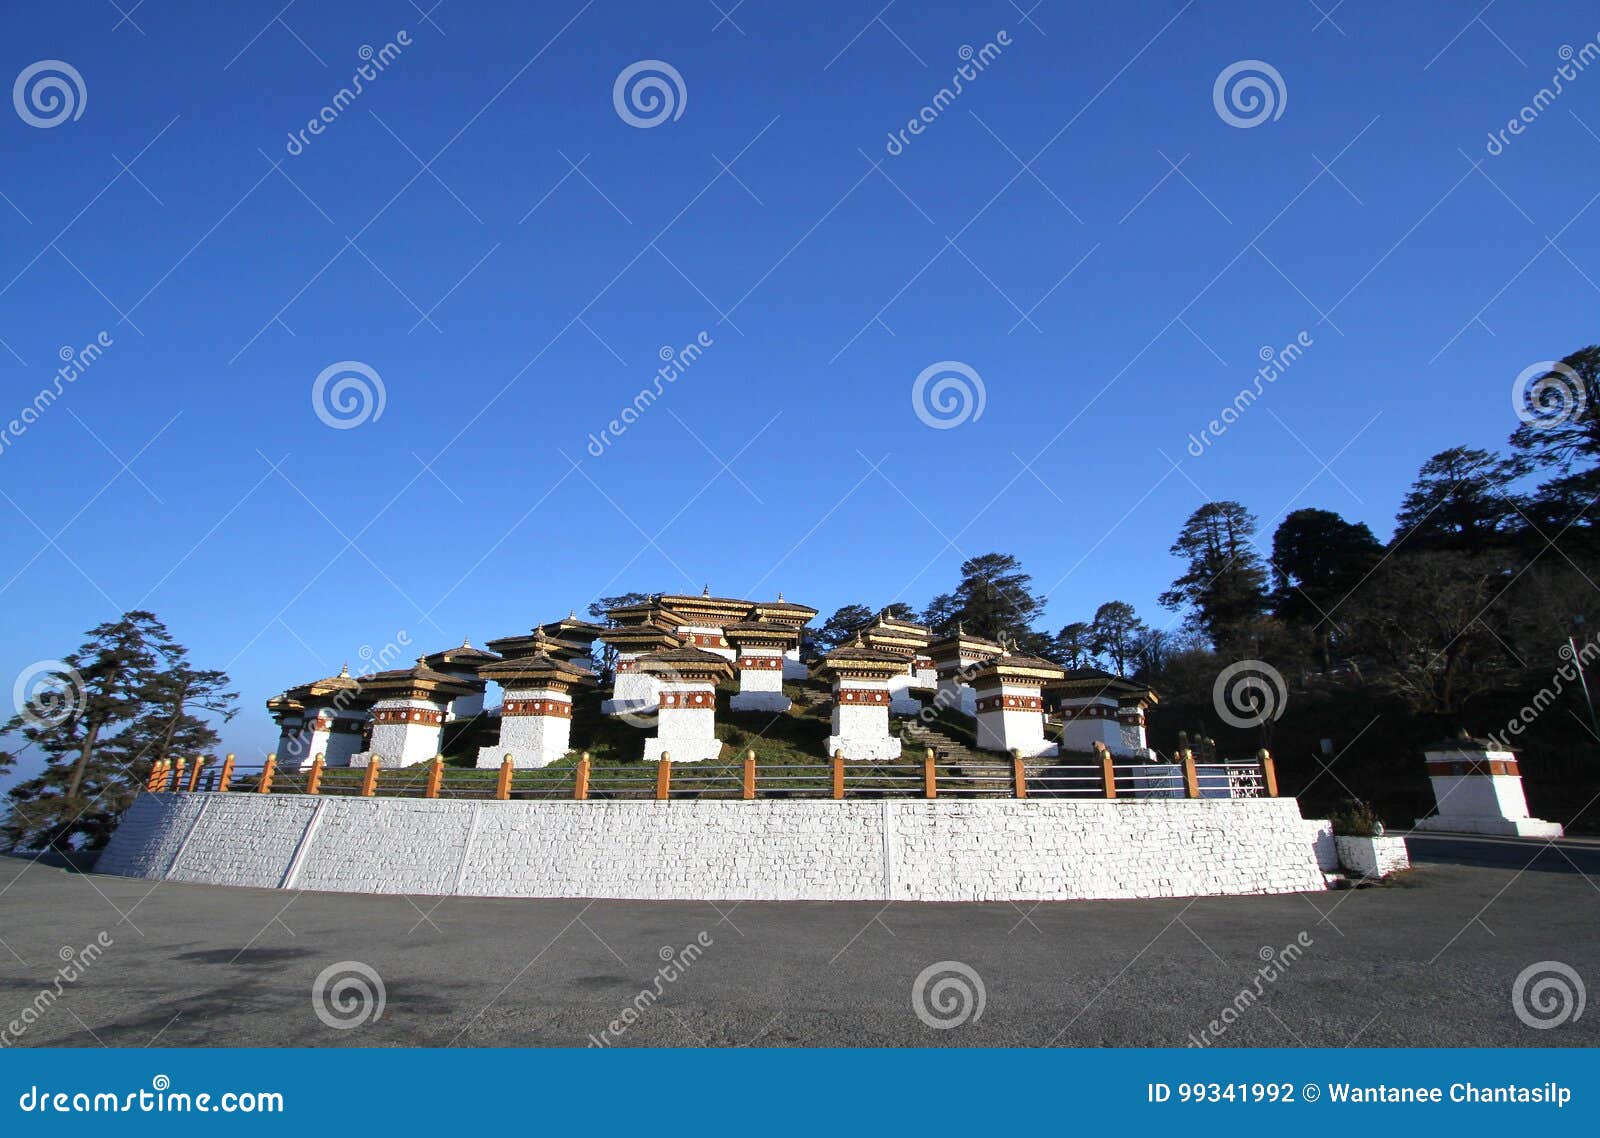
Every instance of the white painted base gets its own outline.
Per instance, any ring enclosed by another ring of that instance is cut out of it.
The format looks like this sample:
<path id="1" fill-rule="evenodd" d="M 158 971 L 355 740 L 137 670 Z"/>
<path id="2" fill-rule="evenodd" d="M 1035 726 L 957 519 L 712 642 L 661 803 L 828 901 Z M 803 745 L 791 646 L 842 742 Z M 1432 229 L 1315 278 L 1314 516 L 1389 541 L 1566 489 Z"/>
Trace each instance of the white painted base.
<path id="1" fill-rule="evenodd" d="M 1110 801 L 1004 800 L 508 801 L 198 793 L 139 795 L 96 866 L 97 872 L 156 880 L 379 894 L 666 899 L 916 901 L 1052 900 L 1321 892 L 1325 887 L 1294 799 Z"/>
<path id="2" fill-rule="evenodd" d="M 1338 861 L 1346 871 L 1366 877 L 1379 878 L 1411 867 L 1404 838 L 1395 834 L 1375 837 L 1339 835 L 1335 839 Z"/>
<path id="3" fill-rule="evenodd" d="M 779 713 L 786 711 L 791 707 L 792 701 L 781 692 L 759 691 L 742 691 L 734 694 L 730 699 L 729 708 L 734 711 L 774 712 Z"/>
<path id="4" fill-rule="evenodd" d="M 1417 820 L 1413 829 L 1426 832 L 1459 833 L 1539 838 L 1560 838 L 1565 831 L 1560 824 L 1532 818 L 1508 818 L 1493 816 L 1436 815 L 1432 817 Z"/>
<path id="5" fill-rule="evenodd" d="M 896 760 L 902 756 L 902 744 L 900 738 L 883 735 L 830 735 L 826 744 L 826 752 L 830 757 L 838 751 L 842 751 L 847 762 L 883 762 Z"/>
<path id="6" fill-rule="evenodd" d="M 686 763 L 712 761 L 721 758 L 723 743 L 716 739 L 678 737 L 670 739 L 652 738 L 645 740 L 644 761 L 648 763 L 658 762 L 664 753 L 669 754 L 673 763 Z"/>
<path id="7" fill-rule="evenodd" d="M 1326 872 L 1336 871 L 1339 867 L 1339 857 L 1331 822 L 1324 819 L 1305 820 L 1304 826 L 1320 869 Z"/>

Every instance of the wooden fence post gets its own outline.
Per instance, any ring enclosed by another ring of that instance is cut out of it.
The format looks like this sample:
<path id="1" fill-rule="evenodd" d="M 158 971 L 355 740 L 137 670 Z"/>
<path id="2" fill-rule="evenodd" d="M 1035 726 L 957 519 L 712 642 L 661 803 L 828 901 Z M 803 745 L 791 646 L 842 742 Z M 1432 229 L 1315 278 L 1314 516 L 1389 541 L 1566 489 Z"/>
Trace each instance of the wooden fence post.
<path id="1" fill-rule="evenodd" d="M 226 793 L 229 789 L 235 763 L 235 753 L 227 753 L 221 768 L 216 789 L 220 793 Z"/>
<path id="2" fill-rule="evenodd" d="M 845 795 L 844 760 L 842 749 L 836 749 L 832 759 L 832 795 L 834 799 L 843 799 Z"/>
<path id="3" fill-rule="evenodd" d="M 425 798 L 435 799 L 439 797 L 443 776 L 443 760 L 442 755 L 435 755 L 429 765 L 429 771 L 425 786 L 424 794 Z"/>
<path id="4" fill-rule="evenodd" d="M 514 765 L 512 753 L 506 753 L 503 757 L 497 778 L 494 798 L 498 800 L 508 800 L 511 787 Z"/>
<path id="5" fill-rule="evenodd" d="M 307 780 L 306 793 L 312 795 L 320 794 L 320 786 L 324 769 L 324 756 L 321 752 L 315 756 Z"/>
<path id="6" fill-rule="evenodd" d="M 152 765 L 146 780 L 145 788 L 147 792 L 155 792 L 160 789 L 165 780 L 165 771 L 164 760 L 155 760 Z"/>
<path id="7" fill-rule="evenodd" d="M 664 751 L 661 756 L 658 765 L 655 796 L 657 800 L 667 800 L 669 796 L 671 772 L 671 764 L 670 753 Z"/>
<path id="8" fill-rule="evenodd" d="M 742 795 L 745 800 L 753 800 L 756 796 L 756 752 L 752 749 L 748 749 L 743 764 L 743 778 Z"/>
<path id="9" fill-rule="evenodd" d="M 937 782 L 936 760 L 933 748 L 929 747 L 925 749 L 924 764 L 924 790 L 926 799 L 936 799 L 938 795 Z"/>
<path id="10" fill-rule="evenodd" d="M 276 766 L 276 753 L 270 753 L 266 760 L 258 783 L 257 792 L 263 794 L 270 793 Z"/>
<path id="11" fill-rule="evenodd" d="M 591 764 L 589 752 L 583 752 L 576 767 L 574 787 L 574 799 L 580 801 L 587 800 L 588 796 Z"/>
<path id="12" fill-rule="evenodd" d="M 1262 772 L 1264 785 L 1264 792 L 1267 797 L 1277 797 L 1279 794 L 1274 760 L 1269 751 L 1264 748 L 1257 753 Z"/>
<path id="13" fill-rule="evenodd" d="M 1099 755 L 1104 796 L 1108 799 L 1115 799 L 1117 794 L 1113 756 L 1107 747 L 1102 743 L 1096 742 L 1095 748 Z"/>
<path id="14" fill-rule="evenodd" d="M 1027 799 L 1027 788 L 1025 763 L 1019 750 L 1013 749 L 1012 753 L 1014 796 L 1019 799 Z"/>
<path id="15" fill-rule="evenodd" d="M 202 768 L 206 760 L 204 756 L 197 755 L 194 760 L 187 783 L 187 790 L 191 792 L 197 791 Z"/>
<path id="16" fill-rule="evenodd" d="M 1194 757 L 1193 749 L 1184 749 L 1181 758 L 1186 798 L 1195 799 L 1200 797 L 1197 772 Z"/>
<path id="17" fill-rule="evenodd" d="M 370 797 L 375 795 L 380 768 L 379 757 L 375 754 L 370 756 L 368 764 L 364 771 L 360 790 L 361 796 Z"/>
<path id="18" fill-rule="evenodd" d="M 171 787 L 172 791 L 177 792 L 184 789 L 184 777 L 186 769 L 186 762 L 179 756 L 173 762 L 173 775 Z"/>

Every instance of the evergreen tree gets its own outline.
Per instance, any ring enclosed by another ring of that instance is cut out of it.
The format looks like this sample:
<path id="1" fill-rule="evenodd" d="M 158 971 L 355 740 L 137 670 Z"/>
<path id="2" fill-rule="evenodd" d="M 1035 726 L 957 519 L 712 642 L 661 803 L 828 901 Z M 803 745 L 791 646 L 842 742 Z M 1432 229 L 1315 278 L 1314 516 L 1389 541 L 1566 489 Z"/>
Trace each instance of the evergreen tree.
<path id="1" fill-rule="evenodd" d="M 876 615 L 873 610 L 862 604 L 847 604 L 839 608 L 821 625 L 810 632 L 809 641 L 814 652 L 825 653 L 850 641 L 856 632 L 872 622 Z"/>
<path id="2" fill-rule="evenodd" d="M 0 735 L 19 736 L 45 759 L 45 770 L 11 789 L 12 810 L 3 830 L 12 844 L 63 848 L 76 837 L 93 848 L 104 843 L 116 819 L 147 779 L 152 764 L 159 758 L 195 754 L 216 744 L 216 733 L 195 713 L 203 711 L 230 718 L 235 698 L 223 672 L 193 669 L 163 624 L 150 612 L 132 611 L 90 630 L 86 643 L 63 659 L 56 699 L 46 695 L 31 701 L 0 729 Z"/>
<path id="3" fill-rule="evenodd" d="M 1033 593 L 1031 576 L 1023 571 L 1017 557 L 1000 553 L 989 553 L 965 560 L 960 568 L 961 579 L 953 593 L 940 595 L 930 603 L 923 620 L 940 636 L 953 635 L 958 624 L 969 634 L 996 639 L 1002 634 L 1016 638 L 1020 649 L 1033 652 L 1048 647 L 1049 639 L 1034 631 L 1032 626 L 1043 612 L 1046 599 Z"/>
<path id="4" fill-rule="evenodd" d="M 1518 417 L 1523 421 L 1510 437 L 1517 474 L 1541 473 L 1549 476 L 1533 493 L 1524 510 L 1538 533 L 1530 536 L 1542 547 L 1542 538 L 1556 541 L 1564 547 L 1576 545 L 1592 554 L 1595 530 L 1600 529 L 1600 346 L 1589 346 L 1564 358 L 1556 368 L 1528 383 Z"/>
<path id="5" fill-rule="evenodd" d="M 1054 637 L 1048 655 L 1064 666 L 1075 669 L 1092 666 L 1094 662 L 1094 650 L 1092 643 L 1091 626 L 1083 621 L 1066 624 Z"/>
<path id="6" fill-rule="evenodd" d="M 1339 626 L 1333 615 L 1342 602 L 1361 584 L 1383 556 L 1383 548 L 1365 524 L 1349 522 L 1330 510 L 1300 509 L 1287 515 L 1274 533 L 1271 560 L 1274 616 L 1309 630 L 1323 670 L 1332 666 L 1333 645 Z"/>
<path id="7" fill-rule="evenodd" d="M 614 626 L 616 622 L 607 615 L 610 610 L 644 603 L 653 599 L 653 594 L 633 592 L 599 598 L 588 606 L 587 613 L 592 620 L 607 626 Z M 618 651 L 610 645 L 600 641 L 597 650 L 598 670 L 603 680 L 608 682 L 614 677 Z"/>
<path id="8" fill-rule="evenodd" d="M 1198 627 L 1220 651 L 1230 647 L 1240 626 L 1264 613 L 1267 607 L 1267 568 L 1249 540 L 1257 526 L 1256 519 L 1237 501 L 1220 501 L 1200 506 L 1187 520 L 1170 552 L 1184 560 L 1187 569 L 1159 599 L 1162 605 L 1175 610 L 1188 606 Z"/>
<path id="9" fill-rule="evenodd" d="M 1437 454 L 1423 464 L 1398 513 L 1392 545 L 1411 551 L 1446 550 L 1475 554 L 1507 543 L 1515 529 L 1519 514 L 1510 490 L 1517 471 L 1513 464 L 1483 449 L 1454 447 Z"/>
<path id="10" fill-rule="evenodd" d="M 1114 671 L 1121 676 L 1128 675 L 1130 665 L 1134 662 L 1141 640 L 1149 632 L 1144 623 L 1137 618 L 1133 606 L 1124 602 L 1112 601 L 1101 605 L 1096 611 L 1090 631 L 1091 643 L 1095 651 L 1109 661 Z"/>

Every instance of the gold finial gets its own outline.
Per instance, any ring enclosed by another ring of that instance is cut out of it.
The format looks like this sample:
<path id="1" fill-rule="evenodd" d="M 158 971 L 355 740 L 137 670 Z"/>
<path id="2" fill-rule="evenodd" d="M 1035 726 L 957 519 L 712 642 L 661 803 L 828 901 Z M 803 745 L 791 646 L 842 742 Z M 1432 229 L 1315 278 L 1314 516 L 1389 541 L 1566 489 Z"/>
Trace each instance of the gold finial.
<path id="1" fill-rule="evenodd" d="M 702 596 L 705 598 L 709 598 L 710 596 L 709 584 L 706 584 L 703 588 Z"/>
<path id="2" fill-rule="evenodd" d="M 420 655 L 416 660 L 416 664 L 419 669 L 427 669 L 426 656 Z"/>
<path id="3" fill-rule="evenodd" d="M 784 595 L 781 589 L 778 594 L 778 600 L 781 604 L 784 600 Z"/>
<path id="4" fill-rule="evenodd" d="M 470 638 L 464 635 L 463 640 L 461 646 L 463 648 L 470 648 Z"/>
<path id="5" fill-rule="evenodd" d="M 341 670 L 339 674 L 339 678 L 349 678 L 348 665 L 346 661 L 341 667 Z"/>
<path id="6" fill-rule="evenodd" d="M 575 620 L 575 606 L 569 608 L 569 613 L 568 620 Z"/>

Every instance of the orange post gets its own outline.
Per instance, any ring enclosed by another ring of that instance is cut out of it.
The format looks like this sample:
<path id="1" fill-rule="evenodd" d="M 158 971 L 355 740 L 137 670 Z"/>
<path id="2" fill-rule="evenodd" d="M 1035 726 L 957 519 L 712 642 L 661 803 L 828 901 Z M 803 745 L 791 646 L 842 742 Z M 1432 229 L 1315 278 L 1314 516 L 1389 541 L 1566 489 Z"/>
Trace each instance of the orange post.
<path id="1" fill-rule="evenodd" d="M 184 777 L 186 769 L 185 761 L 180 757 L 173 760 L 173 775 L 171 789 L 175 792 L 184 789 Z"/>
<path id="2" fill-rule="evenodd" d="M 836 749 L 832 761 L 832 795 L 834 799 L 843 799 L 845 795 L 844 766 L 844 758 L 842 750 Z"/>
<path id="3" fill-rule="evenodd" d="M 930 747 L 925 750 L 924 763 L 924 781 L 925 797 L 930 800 L 938 797 L 936 763 L 934 750 Z"/>
<path id="4" fill-rule="evenodd" d="M 1182 765 L 1186 797 L 1196 799 L 1200 797 L 1197 772 L 1192 749 L 1184 749 L 1182 756 Z"/>
<path id="5" fill-rule="evenodd" d="M 1275 768 L 1275 762 L 1268 750 L 1263 748 L 1258 753 L 1258 759 L 1261 766 L 1266 797 L 1277 797 L 1279 793 Z"/>
<path id="6" fill-rule="evenodd" d="M 145 788 L 148 792 L 155 792 L 160 789 L 165 780 L 165 770 L 164 761 L 158 760 L 152 763 L 151 769 L 147 777 Z"/>
<path id="7" fill-rule="evenodd" d="M 429 764 L 429 771 L 425 786 L 424 797 L 431 799 L 439 797 L 443 775 L 443 760 L 441 755 L 436 755 Z"/>
<path id="8" fill-rule="evenodd" d="M 1115 799 L 1117 795 L 1113 757 L 1108 748 L 1098 742 L 1095 747 L 1099 754 L 1104 795 L 1108 799 Z"/>
<path id="9" fill-rule="evenodd" d="M 225 758 L 220 772 L 216 790 L 220 793 L 229 791 L 236 756 L 232 753 L 228 753 Z"/>
<path id="10" fill-rule="evenodd" d="M 655 796 L 657 800 L 667 800 L 669 796 L 671 773 L 671 761 L 669 752 L 663 752 L 658 764 Z"/>
<path id="11" fill-rule="evenodd" d="M 582 801 L 588 799 L 588 794 L 590 774 L 590 757 L 588 752 L 583 752 L 576 767 L 574 789 L 574 799 Z"/>
<path id="12" fill-rule="evenodd" d="M 324 769 L 324 757 L 323 753 L 318 753 L 315 757 L 308 776 L 306 794 L 315 795 L 320 794 L 320 786 Z"/>
<path id="13" fill-rule="evenodd" d="M 379 772 L 381 768 L 376 755 L 372 755 L 364 772 L 360 789 L 361 796 L 370 797 L 375 795 Z"/>
<path id="14" fill-rule="evenodd" d="M 193 792 L 198 789 L 199 781 L 202 767 L 206 760 L 204 756 L 197 756 L 194 760 L 187 784 L 187 790 Z"/>
<path id="15" fill-rule="evenodd" d="M 275 774 L 276 762 L 276 756 L 273 752 L 266 759 L 258 784 L 257 791 L 263 794 L 270 793 Z"/>
<path id="16" fill-rule="evenodd" d="M 753 800 L 756 796 L 756 752 L 751 748 L 746 754 L 743 764 L 743 780 L 742 795 L 745 800 Z"/>
<path id="17" fill-rule="evenodd" d="M 1024 761 L 1019 751 L 1013 750 L 1012 755 L 1014 791 L 1015 797 L 1019 799 L 1027 799 L 1026 771 Z"/>
<path id="18" fill-rule="evenodd" d="M 494 798 L 498 800 L 508 800 L 510 792 L 514 767 L 513 756 L 508 752 L 503 758 L 498 774 Z"/>

